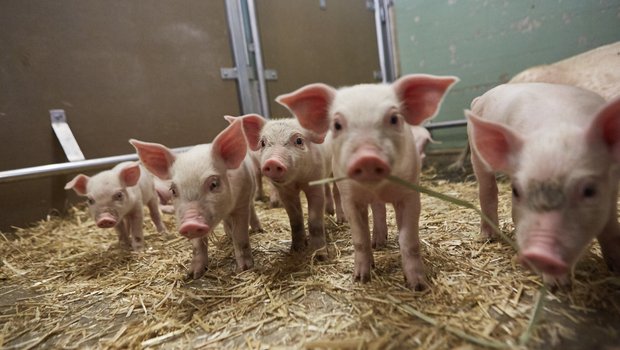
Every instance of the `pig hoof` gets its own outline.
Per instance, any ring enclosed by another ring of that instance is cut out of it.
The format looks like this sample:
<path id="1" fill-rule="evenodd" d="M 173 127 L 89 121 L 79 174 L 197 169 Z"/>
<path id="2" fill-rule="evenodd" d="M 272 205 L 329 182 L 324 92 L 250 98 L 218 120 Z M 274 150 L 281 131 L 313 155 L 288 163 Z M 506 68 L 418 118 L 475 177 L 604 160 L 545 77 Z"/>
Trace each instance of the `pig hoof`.
<path id="1" fill-rule="evenodd" d="M 425 278 L 421 277 L 422 278 L 419 277 L 414 279 L 406 281 L 407 285 L 407 287 L 413 291 L 420 292 L 429 289 L 429 285 Z"/>
<path id="2" fill-rule="evenodd" d="M 250 269 L 253 268 L 254 264 L 253 259 L 251 258 L 249 258 L 238 264 L 236 271 L 236 273 L 240 273 L 242 272 Z"/>
<path id="3" fill-rule="evenodd" d="M 315 259 L 318 261 L 324 261 L 328 260 L 328 253 L 326 247 L 323 247 L 318 249 L 313 252 L 314 259 Z"/>
<path id="4" fill-rule="evenodd" d="M 363 274 L 359 273 L 355 273 L 353 276 L 354 281 L 357 282 L 363 283 L 367 283 L 371 281 L 371 277 L 369 273 L 365 273 Z"/>
<path id="5" fill-rule="evenodd" d="M 189 270 L 187 274 L 187 279 L 191 279 L 196 280 L 200 279 L 205 273 L 206 271 L 206 267 L 202 268 L 199 268 L 195 270 Z"/>

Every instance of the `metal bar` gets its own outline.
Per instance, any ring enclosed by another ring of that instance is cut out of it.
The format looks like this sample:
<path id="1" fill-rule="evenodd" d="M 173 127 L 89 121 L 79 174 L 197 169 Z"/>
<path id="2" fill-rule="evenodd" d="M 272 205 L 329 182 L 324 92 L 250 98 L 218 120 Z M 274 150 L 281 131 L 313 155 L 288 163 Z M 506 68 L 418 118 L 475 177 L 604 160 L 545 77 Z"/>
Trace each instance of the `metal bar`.
<path id="1" fill-rule="evenodd" d="M 261 111 L 261 115 L 270 118 L 269 105 L 265 77 L 265 75 L 260 38 L 257 21 L 257 14 L 254 0 L 247 0 L 250 25 L 250 29 L 254 50 L 254 54 L 259 90 L 259 94 Z"/>
<path id="2" fill-rule="evenodd" d="M 249 60 L 247 52 L 247 43 L 245 39 L 243 20 L 243 15 L 241 7 L 240 0 L 226 0 L 226 4 L 228 23 L 232 44 L 233 54 L 236 67 L 238 88 L 241 101 L 242 114 L 256 112 L 256 108 L 253 97 L 251 93 L 252 89 L 250 83 Z"/>
<path id="3" fill-rule="evenodd" d="M 383 38 L 383 23 L 381 13 L 382 13 L 381 8 L 380 0 L 374 0 L 374 6 L 375 22 L 377 42 L 379 58 L 380 67 L 381 71 L 381 79 L 383 83 L 388 83 L 388 69 L 386 64 L 385 49 L 385 44 Z"/>
<path id="4" fill-rule="evenodd" d="M 441 122 L 431 123 L 426 125 L 422 125 L 429 130 L 436 129 L 441 129 L 455 127 L 467 126 L 467 121 L 463 119 L 464 120 L 457 120 Z"/>
<path id="5" fill-rule="evenodd" d="M 52 176 L 106 168 L 124 161 L 133 161 L 138 160 L 137 154 L 128 154 L 124 155 L 114 156 L 94 159 L 44 165 L 5 171 L 0 171 L 0 183 L 7 183 Z M 187 151 L 190 147 L 182 147 L 171 150 L 176 153 Z"/>

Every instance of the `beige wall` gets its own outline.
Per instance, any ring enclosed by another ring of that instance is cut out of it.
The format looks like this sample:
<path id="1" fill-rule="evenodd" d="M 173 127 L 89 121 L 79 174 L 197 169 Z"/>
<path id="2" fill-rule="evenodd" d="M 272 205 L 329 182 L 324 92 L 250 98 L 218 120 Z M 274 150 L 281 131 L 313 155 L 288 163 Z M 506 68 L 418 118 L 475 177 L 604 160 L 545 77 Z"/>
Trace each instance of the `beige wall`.
<path id="1" fill-rule="evenodd" d="M 2 145 L 0 152 L 0 171 L 67 161 L 50 127 L 49 109 L 65 109 L 72 130 L 87 159 L 130 153 L 134 150 L 126 141 L 132 137 L 177 147 L 209 142 L 226 124 L 221 115 L 240 113 L 235 81 L 221 81 L 219 67 L 233 67 L 224 1 L 185 0 L 181 2 L 163 1 L 27 0 L 29 1 L 0 1 L 0 138 Z M 62 187 L 70 176 L 0 185 L 0 230 L 6 231 L 11 224 L 20 226 L 42 217 L 53 208 L 65 208 L 66 195 Z"/>

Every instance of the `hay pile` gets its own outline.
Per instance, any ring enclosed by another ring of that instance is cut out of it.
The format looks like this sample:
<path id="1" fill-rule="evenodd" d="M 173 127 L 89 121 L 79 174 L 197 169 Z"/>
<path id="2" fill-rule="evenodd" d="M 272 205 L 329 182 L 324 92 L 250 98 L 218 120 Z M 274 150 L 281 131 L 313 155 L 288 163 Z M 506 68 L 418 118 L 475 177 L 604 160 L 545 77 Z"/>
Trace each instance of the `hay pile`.
<path id="1" fill-rule="evenodd" d="M 291 255 L 288 219 L 283 209 L 270 209 L 263 203 L 256 204 L 265 232 L 251 235 L 251 242 L 255 263 L 254 270 L 236 274 L 231 242 L 219 227 L 211 237 L 209 269 L 201 280 L 191 281 L 184 279 L 192 255 L 189 242 L 175 235 L 158 235 L 150 221 L 146 222 L 145 241 L 148 247 L 142 254 L 119 250 L 114 231 L 98 229 L 84 210 L 76 209 L 65 219 L 53 216 L 31 228 L 0 236 L 0 346 L 6 349 L 55 348 L 138 348 L 163 347 L 167 349 L 205 348 L 234 348 L 383 349 L 406 348 L 442 349 L 446 348 L 517 347 L 523 334 L 530 336 L 526 348 L 572 344 L 577 345 L 617 344 L 620 309 L 619 279 L 608 273 L 596 244 L 577 267 L 572 290 L 548 294 L 544 299 L 542 315 L 530 335 L 527 329 L 540 287 L 540 278 L 524 270 L 513 258 L 514 252 L 508 244 L 500 242 L 482 243 L 477 241 L 479 218 L 475 212 L 423 195 L 420 234 L 431 290 L 417 294 L 405 288 L 395 232 L 393 212 L 389 211 L 390 231 L 387 247 L 374 253 L 376 265 L 370 284 L 352 283 L 353 253 L 347 225 L 336 225 L 331 218 L 326 218 L 331 259 L 325 262 L 313 262 L 307 256 Z M 441 179 L 432 169 L 424 173 L 422 185 L 476 203 L 476 182 L 451 182 Z M 512 231 L 508 183 L 500 186 L 501 225 L 504 232 Z M 175 232 L 174 218 L 165 214 L 164 219 L 169 232 Z M 601 339 L 585 342 L 596 335 Z"/>

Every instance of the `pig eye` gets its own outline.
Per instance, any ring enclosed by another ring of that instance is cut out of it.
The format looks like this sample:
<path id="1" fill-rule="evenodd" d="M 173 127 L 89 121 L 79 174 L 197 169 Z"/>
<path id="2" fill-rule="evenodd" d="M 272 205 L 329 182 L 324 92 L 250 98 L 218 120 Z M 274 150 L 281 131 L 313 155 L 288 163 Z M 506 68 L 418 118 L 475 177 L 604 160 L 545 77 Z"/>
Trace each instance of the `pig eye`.
<path id="1" fill-rule="evenodd" d="M 113 196 L 113 200 L 118 201 L 122 200 L 124 196 L 122 192 L 116 192 Z"/>
<path id="2" fill-rule="evenodd" d="M 301 137 L 297 137 L 295 141 L 296 145 L 303 145 L 304 143 L 302 138 Z"/>
<path id="3" fill-rule="evenodd" d="M 220 181 L 219 177 L 215 176 L 211 176 L 207 181 L 207 187 L 210 192 L 215 192 L 219 190 L 220 186 Z"/>
<path id="4" fill-rule="evenodd" d="M 590 184 L 590 185 L 585 186 L 582 191 L 582 196 L 585 198 L 592 198 L 596 196 L 597 194 L 597 190 L 595 185 L 594 184 Z"/>
<path id="5" fill-rule="evenodd" d="M 261 148 L 265 148 L 266 144 L 265 140 L 260 140 L 260 144 Z"/>
<path id="6" fill-rule="evenodd" d="M 519 192 L 515 186 L 513 184 L 512 189 L 512 194 L 515 199 L 518 199 L 520 196 Z"/>
<path id="7" fill-rule="evenodd" d="M 95 200 L 94 199 L 89 197 L 87 200 L 87 201 L 89 205 L 93 205 L 95 204 Z"/>
<path id="8" fill-rule="evenodd" d="M 399 119 L 398 120 L 398 116 L 397 114 L 393 114 L 390 118 L 390 124 L 393 125 L 398 125 Z"/>
<path id="9" fill-rule="evenodd" d="M 169 189 L 170 193 L 171 191 L 172 196 L 176 198 L 177 196 L 178 198 L 178 192 L 176 186 L 172 185 Z"/>
<path id="10" fill-rule="evenodd" d="M 335 121 L 334 124 L 334 129 L 337 130 L 341 130 L 342 128 L 342 126 L 340 122 L 339 121 Z"/>

